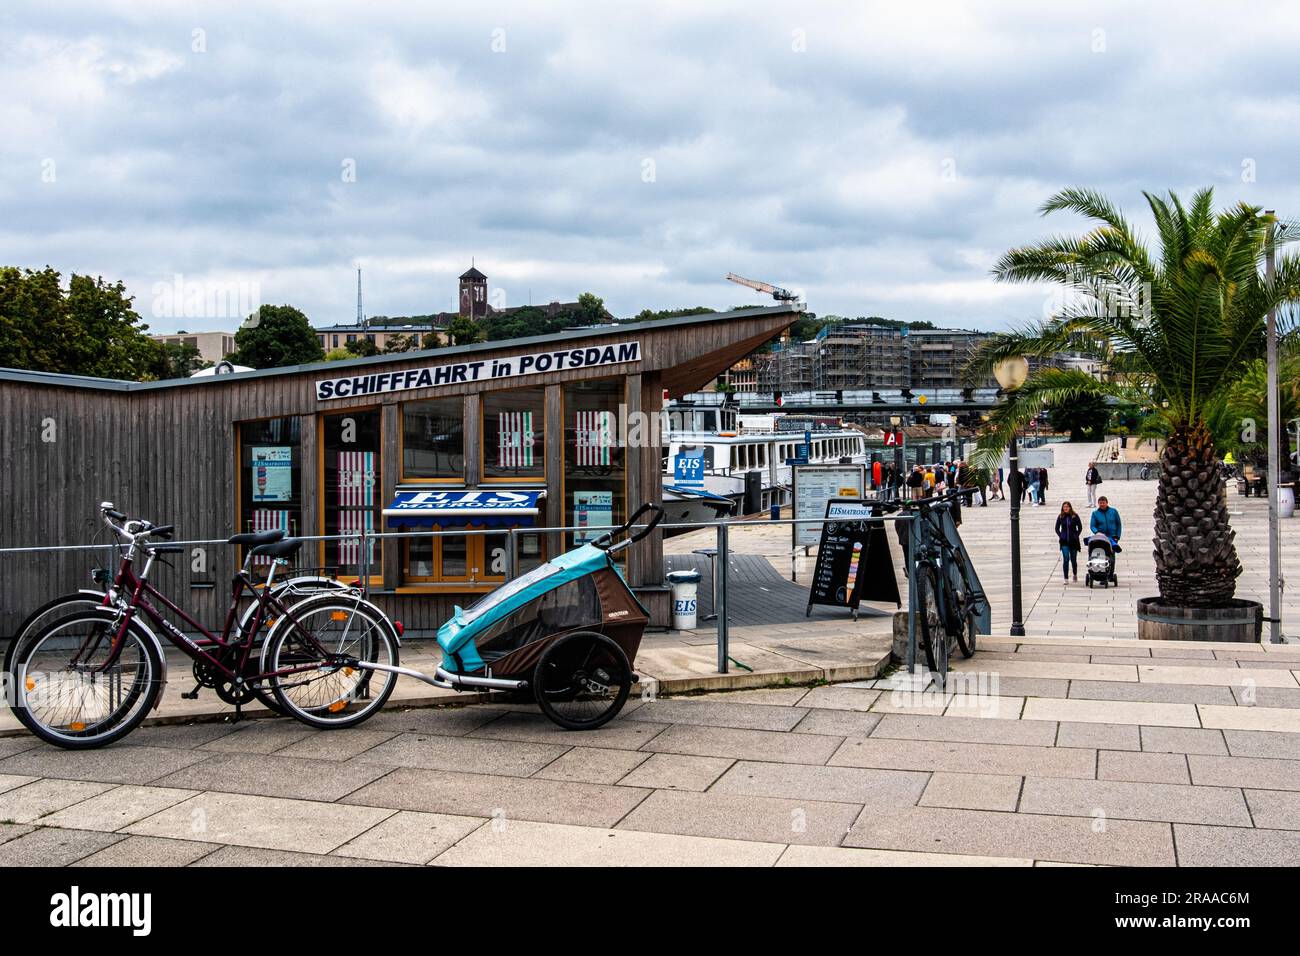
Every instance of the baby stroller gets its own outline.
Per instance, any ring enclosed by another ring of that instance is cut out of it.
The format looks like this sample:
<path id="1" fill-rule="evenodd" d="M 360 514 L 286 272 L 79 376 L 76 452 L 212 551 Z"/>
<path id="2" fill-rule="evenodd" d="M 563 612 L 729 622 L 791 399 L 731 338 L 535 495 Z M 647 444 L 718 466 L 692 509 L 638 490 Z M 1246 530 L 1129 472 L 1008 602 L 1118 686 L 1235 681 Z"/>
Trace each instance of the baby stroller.
<path id="1" fill-rule="evenodd" d="M 436 635 L 444 657 L 432 676 L 410 668 L 358 661 L 358 668 L 396 672 L 440 687 L 458 690 L 531 691 L 543 714 L 569 731 L 595 729 L 619 714 L 638 675 L 631 670 L 649 615 L 625 582 L 611 556 L 647 536 L 664 516 L 659 505 L 644 504 L 625 524 L 545 563 L 488 594 L 465 611 L 458 607 Z M 648 525 L 629 535 L 636 523 L 648 512 L 655 513 Z"/>
<path id="2" fill-rule="evenodd" d="M 1107 535 L 1098 533 L 1086 539 L 1085 544 L 1087 551 L 1087 562 L 1086 584 L 1091 589 L 1096 581 L 1103 588 L 1118 584 L 1115 572 L 1115 560 L 1116 546 Z"/>

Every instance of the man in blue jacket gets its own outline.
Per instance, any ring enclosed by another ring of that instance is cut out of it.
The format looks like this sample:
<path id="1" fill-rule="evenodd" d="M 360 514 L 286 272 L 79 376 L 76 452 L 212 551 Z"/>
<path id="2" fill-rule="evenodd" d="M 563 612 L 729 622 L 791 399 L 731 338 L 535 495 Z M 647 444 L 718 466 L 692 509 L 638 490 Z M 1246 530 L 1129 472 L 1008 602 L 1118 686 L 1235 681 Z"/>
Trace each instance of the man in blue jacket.
<path id="1" fill-rule="evenodd" d="M 1090 529 L 1092 533 L 1106 534 L 1114 544 L 1118 546 L 1122 532 L 1122 523 L 1121 518 L 1117 510 L 1109 506 L 1108 499 L 1104 495 L 1098 499 L 1098 508 L 1092 512 L 1090 520 Z"/>

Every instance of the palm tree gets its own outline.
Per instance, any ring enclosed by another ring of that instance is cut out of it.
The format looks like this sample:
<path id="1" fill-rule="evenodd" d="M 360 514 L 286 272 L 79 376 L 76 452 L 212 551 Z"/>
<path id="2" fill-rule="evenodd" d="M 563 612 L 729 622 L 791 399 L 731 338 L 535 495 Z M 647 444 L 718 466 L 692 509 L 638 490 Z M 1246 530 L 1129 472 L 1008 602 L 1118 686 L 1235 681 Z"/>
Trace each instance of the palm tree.
<path id="1" fill-rule="evenodd" d="M 992 415 L 975 457 L 976 465 L 994 468 L 1013 433 L 1046 407 L 1072 403 L 1094 395 L 1161 410 L 1168 423 L 1167 443 L 1162 453 L 1155 514 L 1155 563 L 1162 602 L 1185 607 L 1221 606 L 1232 599 L 1240 570 L 1215 443 L 1207 422 L 1224 403 L 1231 386 L 1264 353 L 1266 312 L 1278 307 L 1280 327 L 1292 327 L 1300 294 L 1300 258 L 1280 255 L 1272 280 L 1261 269 L 1270 242 L 1280 245 L 1300 237 L 1300 231 L 1244 203 L 1215 213 L 1210 189 L 1199 190 L 1186 207 L 1175 193 L 1164 197 L 1143 193 L 1155 222 L 1158 246 L 1152 251 L 1114 205 L 1095 191 L 1068 188 L 1046 201 L 1041 212 L 1071 211 L 1096 224 L 1083 236 L 1059 236 L 1005 253 L 992 271 L 1001 282 L 1060 282 L 1070 294 L 1052 319 L 986 341 L 968 367 L 969 378 L 985 380 L 1000 360 L 1017 355 L 1042 362 L 1063 351 L 1081 352 L 1102 360 L 1110 373 L 1100 380 L 1083 372 L 1039 365 Z"/>

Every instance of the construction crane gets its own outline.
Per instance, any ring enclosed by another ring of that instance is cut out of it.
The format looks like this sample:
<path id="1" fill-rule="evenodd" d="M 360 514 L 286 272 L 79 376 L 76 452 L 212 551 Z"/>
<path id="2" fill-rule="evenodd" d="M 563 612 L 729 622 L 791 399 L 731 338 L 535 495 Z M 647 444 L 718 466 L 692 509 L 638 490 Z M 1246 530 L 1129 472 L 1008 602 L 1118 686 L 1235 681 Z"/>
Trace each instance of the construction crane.
<path id="1" fill-rule="evenodd" d="M 750 288 L 762 293 L 769 294 L 778 302 L 793 302 L 799 300 L 799 295 L 789 290 L 778 287 L 768 283 L 742 277 L 732 273 L 727 273 L 725 279 Z"/>

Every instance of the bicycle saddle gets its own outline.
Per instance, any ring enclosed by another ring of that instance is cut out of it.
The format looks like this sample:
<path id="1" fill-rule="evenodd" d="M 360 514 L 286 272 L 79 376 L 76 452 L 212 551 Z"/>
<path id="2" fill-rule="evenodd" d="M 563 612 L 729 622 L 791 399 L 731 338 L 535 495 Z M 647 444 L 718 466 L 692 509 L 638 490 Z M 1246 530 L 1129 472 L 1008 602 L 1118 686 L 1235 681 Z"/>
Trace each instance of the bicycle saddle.
<path id="1" fill-rule="evenodd" d="M 281 540 L 285 537 L 285 531 L 280 528 L 256 532 L 235 534 L 228 539 L 228 544 L 256 546 L 274 543 Z"/>
<path id="2" fill-rule="evenodd" d="M 277 542 L 258 545 L 252 549 L 251 554 L 268 557 L 274 559 L 287 558 L 297 552 L 301 547 L 303 543 L 301 539 L 287 538 Z"/>

